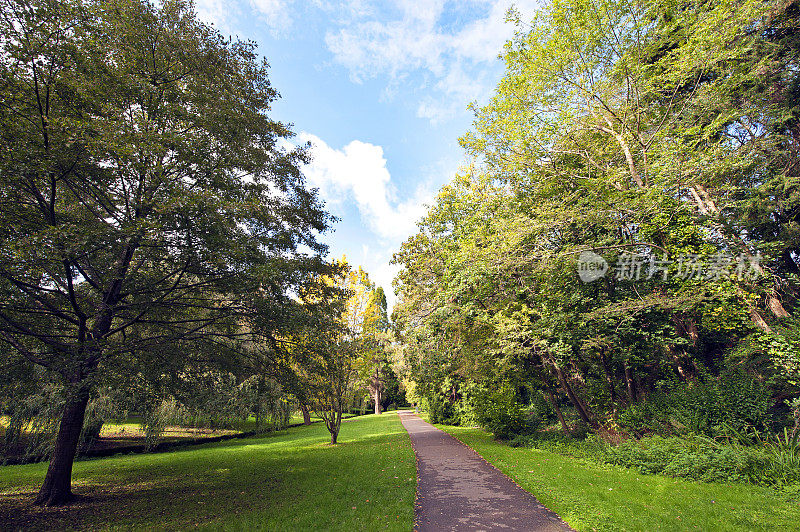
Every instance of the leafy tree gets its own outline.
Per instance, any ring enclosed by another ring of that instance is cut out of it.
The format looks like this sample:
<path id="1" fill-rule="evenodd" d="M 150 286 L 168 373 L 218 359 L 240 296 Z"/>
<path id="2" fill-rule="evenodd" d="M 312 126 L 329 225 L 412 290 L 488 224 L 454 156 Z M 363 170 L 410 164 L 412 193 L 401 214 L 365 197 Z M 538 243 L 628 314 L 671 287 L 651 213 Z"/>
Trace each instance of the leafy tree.
<path id="1" fill-rule="evenodd" d="M 598 430 L 614 430 L 617 415 L 677 379 L 683 389 L 701 381 L 728 379 L 726 351 L 746 345 L 747 358 L 770 350 L 773 366 L 792 367 L 783 349 L 757 348 L 759 337 L 775 339 L 773 346 L 791 345 L 789 329 L 798 302 L 795 182 L 797 99 L 791 97 L 798 84 L 796 3 L 772 2 L 646 2 L 553 0 L 543 7 L 529 26 L 512 13 L 518 31 L 505 48 L 506 73 L 490 103 L 476 111 L 475 129 L 460 140 L 475 161 L 443 189 L 416 234 L 407 241 L 394 259 L 403 267 L 396 282 L 400 299 L 395 317 L 408 367 L 420 394 L 457 412 L 466 403 L 473 384 L 493 389 L 512 383 L 517 402 L 541 392 L 556 412 L 565 431 L 570 430 L 559 404 L 569 403 L 581 422 Z M 672 263 L 662 275 L 647 275 L 648 264 L 689 255 L 741 256 L 757 276 L 734 275 L 704 279 L 678 275 L 680 264 Z M 590 250 L 601 254 L 613 268 L 604 279 L 588 285 L 576 277 L 576 256 Z M 624 274 L 620 265 L 632 257 L 645 257 L 640 280 Z M 764 381 L 780 372 L 774 367 L 767 372 L 753 369 L 748 378 Z"/>
<path id="2" fill-rule="evenodd" d="M 287 294 L 321 264 L 318 258 L 297 251 L 302 244 L 315 255 L 325 250 L 314 238 L 331 222 L 312 191 L 307 190 L 298 166 L 306 160 L 305 151 L 281 149 L 279 141 L 292 136 L 289 129 L 266 115 L 277 94 L 268 81 L 266 63 L 258 60 L 252 43 L 229 40 L 197 20 L 189 2 L 171 0 L 155 5 L 142 0 L 74 1 L 3 0 L 2 4 L 0 80 L 0 294 L 0 338 L 19 355 L 61 377 L 67 399 L 49 468 L 36 502 L 51 505 L 69 501 L 71 469 L 92 387 L 117 364 L 158 372 L 158 362 L 184 357 L 180 348 L 217 350 L 221 342 L 244 334 L 240 324 L 257 298 L 278 309 L 289 301 Z"/>
<path id="3" fill-rule="evenodd" d="M 331 436 L 331 444 L 337 444 L 343 413 L 352 402 L 357 371 L 356 366 L 362 347 L 360 333 L 363 326 L 363 312 L 368 284 L 368 275 L 360 268 L 355 271 L 343 260 L 335 264 L 337 269 L 329 275 L 322 276 L 303 293 L 303 307 L 309 318 L 307 326 L 294 333 L 294 371 L 298 378 L 297 385 L 315 413 L 322 418 Z"/>
<path id="4" fill-rule="evenodd" d="M 362 334 L 362 343 L 365 348 L 362 358 L 361 368 L 362 378 L 366 377 L 368 390 L 373 400 L 375 414 L 381 414 L 386 396 L 386 378 L 391 371 L 386 353 L 387 334 L 389 326 L 386 297 L 382 287 L 377 287 L 372 290 L 369 296 L 369 302 L 365 312 L 364 328 Z"/>

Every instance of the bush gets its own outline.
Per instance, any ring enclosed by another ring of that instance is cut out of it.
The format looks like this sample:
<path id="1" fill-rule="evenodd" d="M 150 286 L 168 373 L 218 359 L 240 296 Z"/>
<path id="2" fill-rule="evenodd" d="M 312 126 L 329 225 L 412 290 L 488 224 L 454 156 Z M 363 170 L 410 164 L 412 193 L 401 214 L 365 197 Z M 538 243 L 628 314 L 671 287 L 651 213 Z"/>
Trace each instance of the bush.
<path id="1" fill-rule="evenodd" d="M 607 462 L 633 468 L 643 473 L 651 473 L 711 482 L 747 482 L 766 485 L 776 485 L 778 481 L 771 472 L 770 458 L 761 448 L 736 445 L 724 445 L 707 438 L 699 437 L 685 438 L 652 436 L 638 441 L 630 440 L 617 447 L 610 447 L 607 451 Z"/>
<path id="2" fill-rule="evenodd" d="M 540 424 L 540 418 L 529 415 L 528 409 L 517 401 L 514 393 L 506 385 L 497 391 L 484 394 L 476 399 L 475 418 L 479 425 L 491 433 L 498 439 L 506 440 L 515 435 L 531 432 L 537 428 L 537 419 Z"/>
<path id="3" fill-rule="evenodd" d="M 681 385 L 671 390 L 651 395 L 646 402 L 635 404 L 621 411 L 617 419 L 620 427 L 636 437 L 651 434 L 666 436 L 690 433 L 718 436 L 724 426 L 740 429 L 748 426 L 767 427 L 769 423 L 769 411 L 773 403 L 768 387 L 741 371 L 727 373 L 708 383 L 695 383 L 688 387 Z"/>
<path id="4" fill-rule="evenodd" d="M 439 424 L 458 425 L 459 421 L 457 418 L 454 406 L 451 402 L 435 394 L 433 397 L 427 399 L 426 409 L 429 414 L 430 423 Z"/>
<path id="5" fill-rule="evenodd" d="M 521 435 L 511 440 L 510 445 L 518 447 L 530 447 L 580 459 L 632 468 L 644 474 L 655 474 L 706 482 L 741 482 L 790 489 L 800 481 L 800 442 L 787 437 L 788 433 L 757 446 L 748 446 L 736 444 L 723 444 L 704 436 L 676 437 L 649 436 L 640 440 L 630 439 L 615 447 L 608 444 L 596 437 L 590 437 L 583 441 L 557 433 L 540 433 Z"/>
<path id="6" fill-rule="evenodd" d="M 173 398 L 163 400 L 147 412 L 144 419 L 145 445 L 148 450 L 153 449 L 161 441 L 161 437 L 165 429 L 169 425 L 180 425 L 185 423 L 187 415 L 186 409 Z"/>

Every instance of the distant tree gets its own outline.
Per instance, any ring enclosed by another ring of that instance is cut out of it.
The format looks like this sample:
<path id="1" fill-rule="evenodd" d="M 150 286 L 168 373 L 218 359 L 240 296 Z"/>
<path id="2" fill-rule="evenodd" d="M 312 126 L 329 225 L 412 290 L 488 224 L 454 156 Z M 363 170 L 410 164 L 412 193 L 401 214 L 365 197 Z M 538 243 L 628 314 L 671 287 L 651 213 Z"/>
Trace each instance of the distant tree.
<path id="1" fill-rule="evenodd" d="M 155 4 L 142 0 L 82 1 L 2 0 L 0 24 L 0 311 L 0 339 L 22 357 L 60 376 L 67 398 L 48 472 L 35 502 L 55 506 L 71 499 L 70 476 L 89 397 L 94 384 L 117 362 L 157 373 L 162 360 L 178 361 L 187 350 L 211 347 L 242 333 L 241 324 L 256 297 L 276 309 L 289 302 L 288 294 L 322 262 L 315 256 L 325 250 L 313 236 L 331 222 L 312 191 L 307 190 L 298 166 L 307 160 L 304 150 L 284 150 L 279 142 L 293 133 L 266 115 L 277 94 L 268 81 L 266 62 L 258 60 L 252 43 L 228 39 L 197 20 L 189 2 L 169 0 Z"/>
<path id="2" fill-rule="evenodd" d="M 365 316 L 361 336 L 363 351 L 361 358 L 360 370 L 362 377 L 367 383 L 367 388 L 372 398 L 375 414 L 381 414 L 385 398 L 386 384 L 386 372 L 390 370 L 386 353 L 387 332 L 389 328 L 386 297 L 382 287 L 377 287 L 370 291 L 367 307 L 364 312 Z"/>

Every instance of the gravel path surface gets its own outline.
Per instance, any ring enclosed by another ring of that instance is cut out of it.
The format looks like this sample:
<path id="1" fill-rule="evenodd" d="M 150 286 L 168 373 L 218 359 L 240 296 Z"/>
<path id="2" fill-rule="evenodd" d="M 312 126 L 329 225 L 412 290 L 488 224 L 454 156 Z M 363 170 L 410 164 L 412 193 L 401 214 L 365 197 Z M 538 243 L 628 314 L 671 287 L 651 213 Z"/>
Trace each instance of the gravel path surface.
<path id="1" fill-rule="evenodd" d="M 415 509 L 415 529 L 421 532 L 459 530 L 487 530 L 564 531 L 572 530 L 557 515 L 546 508 L 532 495 L 524 490 L 469 448 L 454 438 L 421 419 L 412 412 L 400 412 L 401 421 L 408 432 L 417 457 L 418 470 L 417 499 Z"/>

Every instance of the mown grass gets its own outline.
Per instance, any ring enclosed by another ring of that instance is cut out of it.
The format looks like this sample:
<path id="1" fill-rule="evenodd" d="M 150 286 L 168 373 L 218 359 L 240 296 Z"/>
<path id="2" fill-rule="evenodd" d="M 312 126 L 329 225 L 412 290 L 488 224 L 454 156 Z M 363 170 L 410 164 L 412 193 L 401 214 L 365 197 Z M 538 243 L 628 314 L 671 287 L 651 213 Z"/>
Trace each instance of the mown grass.
<path id="1" fill-rule="evenodd" d="M 61 529 L 112 528 L 160 530 L 196 527 L 210 529 L 311 530 L 408 530 L 412 528 L 416 477 L 414 456 L 408 437 L 395 413 L 379 416 L 364 416 L 342 424 L 339 445 L 329 446 L 329 436 L 323 424 L 295 428 L 263 436 L 198 446 L 176 452 L 126 456 L 76 462 L 73 478 L 78 502 L 65 508 L 40 509 L 29 505 L 46 470 L 46 464 L 0 467 L 0 529 Z"/>
<path id="2" fill-rule="evenodd" d="M 504 443 L 494 441 L 490 435 L 479 429 L 436 425 L 472 448 L 578 530 L 701 530 L 705 531 L 762 530 L 797 530 L 800 525 L 800 502 L 798 497 L 766 488 L 740 484 L 724 484 L 695 482 L 654 475 L 645 475 L 617 466 L 603 465 L 535 449 L 510 447 Z"/>

